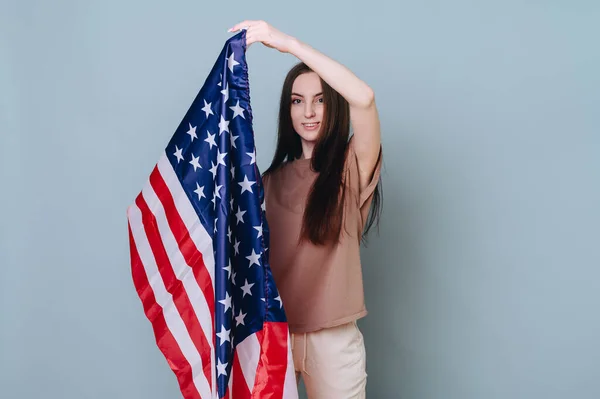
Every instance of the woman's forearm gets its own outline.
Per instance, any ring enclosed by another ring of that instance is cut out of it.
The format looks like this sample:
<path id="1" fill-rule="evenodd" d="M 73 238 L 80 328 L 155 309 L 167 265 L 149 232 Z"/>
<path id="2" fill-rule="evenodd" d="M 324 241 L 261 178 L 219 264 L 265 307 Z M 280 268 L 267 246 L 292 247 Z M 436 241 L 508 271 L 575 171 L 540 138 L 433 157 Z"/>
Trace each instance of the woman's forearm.
<path id="1" fill-rule="evenodd" d="M 297 39 L 293 38 L 290 47 L 290 53 L 298 58 L 319 75 L 322 79 L 347 100 L 350 106 L 365 108 L 372 105 L 374 98 L 374 94 L 372 89 L 345 66 Z"/>

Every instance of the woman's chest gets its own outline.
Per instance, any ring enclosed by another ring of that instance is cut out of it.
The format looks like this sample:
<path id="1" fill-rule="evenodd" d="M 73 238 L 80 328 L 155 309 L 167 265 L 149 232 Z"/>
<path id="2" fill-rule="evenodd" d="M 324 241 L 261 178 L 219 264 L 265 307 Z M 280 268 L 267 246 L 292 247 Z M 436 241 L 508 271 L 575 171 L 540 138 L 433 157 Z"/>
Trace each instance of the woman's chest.
<path id="1" fill-rule="evenodd" d="M 290 170 L 280 174 L 270 181 L 269 188 L 265 193 L 266 199 L 266 208 L 271 207 L 275 213 L 289 213 L 302 215 L 308 199 L 316 176 L 312 173 L 300 173 L 294 170 Z"/>

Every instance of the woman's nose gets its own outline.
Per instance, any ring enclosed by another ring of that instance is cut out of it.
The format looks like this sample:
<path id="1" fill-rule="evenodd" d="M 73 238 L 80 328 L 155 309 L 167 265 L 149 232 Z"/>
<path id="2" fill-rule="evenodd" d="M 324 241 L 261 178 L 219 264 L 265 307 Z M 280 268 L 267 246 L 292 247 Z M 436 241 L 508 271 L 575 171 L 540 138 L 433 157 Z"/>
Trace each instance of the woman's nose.
<path id="1" fill-rule="evenodd" d="M 305 107 L 305 115 L 308 119 L 309 118 L 315 115 L 314 109 L 312 104 L 307 104 Z"/>

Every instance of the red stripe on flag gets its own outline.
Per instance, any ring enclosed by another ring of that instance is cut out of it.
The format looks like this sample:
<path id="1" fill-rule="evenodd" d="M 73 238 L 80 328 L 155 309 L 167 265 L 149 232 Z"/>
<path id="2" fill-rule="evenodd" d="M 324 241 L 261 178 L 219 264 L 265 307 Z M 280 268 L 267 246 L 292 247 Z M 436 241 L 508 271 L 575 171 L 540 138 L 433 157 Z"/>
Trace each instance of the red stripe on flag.
<path id="1" fill-rule="evenodd" d="M 233 363 L 231 379 L 233 377 L 231 397 L 235 399 L 250 399 L 251 397 L 247 382 L 243 373 L 239 359 L 236 352 L 233 357 Z"/>
<path id="2" fill-rule="evenodd" d="M 287 369 L 287 363 L 288 348 L 287 346 L 288 324 L 280 322 L 272 322 L 264 321 L 263 329 L 257 332 L 256 334 L 261 347 L 261 355 L 258 363 L 254 387 L 252 397 L 260 398 L 279 399 L 283 398 L 284 385 Z"/>
<path id="3" fill-rule="evenodd" d="M 136 204 L 141 211 L 144 229 L 158 268 L 160 274 L 167 290 L 173 296 L 173 301 L 185 325 L 191 339 L 199 353 L 202 360 L 203 371 L 210 386 L 211 376 L 211 354 L 210 347 L 198 320 L 183 284 L 175 275 L 170 261 L 164 247 L 157 224 L 156 220 L 143 197 L 140 193 L 135 201 Z"/>
<path id="4" fill-rule="evenodd" d="M 178 212 L 171 193 L 160 173 L 156 165 L 150 176 L 150 183 L 153 189 L 163 206 L 171 230 L 179 246 L 181 252 L 186 262 L 192 269 L 199 286 L 203 293 L 209 308 L 212 319 L 212 325 L 215 325 L 215 297 L 211 277 L 203 260 L 203 255 L 196 247 L 179 213 Z"/>
<path id="5" fill-rule="evenodd" d="M 129 233 L 131 264 L 131 270 L 135 288 L 141 300 L 146 317 L 150 320 L 155 336 L 157 345 L 165 357 L 170 367 L 176 376 L 183 396 L 187 399 L 202 399 L 199 394 L 193 382 L 193 378 L 190 365 L 181 351 L 175 339 L 169 329 L 165 320 L 162 307 L 157 303 L 152 289 L 150 285 L 143 265 L 138 253 L 132 233 L 130 224 L 128 225 Z"/>

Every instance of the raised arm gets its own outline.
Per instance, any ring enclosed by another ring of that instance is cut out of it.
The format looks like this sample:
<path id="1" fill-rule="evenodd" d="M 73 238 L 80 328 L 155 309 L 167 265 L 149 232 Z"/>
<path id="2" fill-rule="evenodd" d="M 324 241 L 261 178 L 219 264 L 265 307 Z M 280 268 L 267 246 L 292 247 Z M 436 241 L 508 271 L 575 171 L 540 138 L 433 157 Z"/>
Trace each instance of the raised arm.
<path id="1" fill-rule="evenodd" d="M 381 144 L 380 123 L 373 90 L 345 66 L 301 41 L 276 29 L 264 21 L 246 20 L 235 25 L 228 31 L 236 31 L 243 28 L 247 29 L 246 38 L 248 47 L 255 42 L 261 42 L 267 46 L 295 56 L 313 70 L 328 84 L 348 101 L 350 109 L 351 123 L 353 127 L 356 153 L 360 174 L 360 184 L 363 189 L 370 180 L 378 160 Z"/>
<path id="2" fill-rule="evenodd" d="M 360 174 L 361 189 L 370 181 L 378 159 L 381 141 L 380 134 L 380 123 L 373 90 L 345 66 L 297 39 L 293 39 L 289 52 L 294 55 L 306 64 L 334 89 L 349 102 L 351 122 L 353 127 L 356 153 Z"/>

